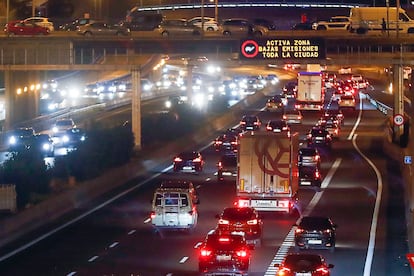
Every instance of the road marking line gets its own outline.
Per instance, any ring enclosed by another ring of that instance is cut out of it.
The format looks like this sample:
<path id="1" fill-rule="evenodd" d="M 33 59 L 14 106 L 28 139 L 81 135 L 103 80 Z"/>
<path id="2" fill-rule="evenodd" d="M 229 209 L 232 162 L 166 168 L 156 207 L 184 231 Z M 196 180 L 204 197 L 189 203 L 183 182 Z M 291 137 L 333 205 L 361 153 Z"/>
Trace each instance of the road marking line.
<path id="1" fill-rule="evenodd" d="M 117 246 L 119 243 L 120 242 L 116 242 L 112 243 L 109 247 L 109 248 L 113 248 Z"/>
<path id="2" fill-rule="evenodd" d="M 371 167 L 375 172 L 377 179 L 377 191 L 375 205 L 371 224 L 369 240 L 368 248 L 364 268 L 364 276 L 371 276 L 371 269 L 372 265 L 375 246 L 376 233 L 377 225 L 382 196 L 383 185 L 381 173 L 379 171 L 372 161 L 365 156 L 357 146 L 356 141 L 357 135 L 354 136 L 352 140 L 354 147 L 358 152 L 365 160 Z"/>
<path id="3" fill-rule="evenodd" d="M 359 100 L 360 98 L 359 107 L 359 112 L 357 120 L 352 129 L 348 137 L 347 136 L 347 140 L 351 140 L 354 135 L 357 128 L 358 127 L 362 117 L 363 106 L 363 102 L 361 98 L 362 93 L 360 91 L 359 93 Z"/>
<path id="4" fill-rule="evenodd" d="M 77 274 L 77 272 L 72 272 L 68 274 L 66 275 L 68 276 L 73 276 Z"/>
<path id="5" fill-rule="evenodd" d="M 93 262 L 100 257 L 98 256 L 94 256 L 87 261 L 89 262 Z"/>
<path id="6" fill-rule="evenodd" d="M 264 275 L 267 276 L 274 276 L 279 269 L 273 266 L 276 264 L 280 264 L 283 260 L 287 254 L 290 248 L 294 246 L 294 239 L 295 227 L 292 227 L 279 248 Z M 321 188 L 327 188 L 334 174 L 339 167 L 342 160 L 343 159 L 339 158 L 335 160 L 335 161 L 321 184 Z M 309 215 L 320 199 L 324 191 L 322 190 L 321 192 L 317 192 L 313 197 L 301 216 L 295 223 L 299 223 L 300 219 L 304 216 Z"/>
<path id="7" fill-rule="evenodd" d="M 148 218 L 144 220 L 144 224 L 149 223 L 151 220 L 150 216 L 149 218 Z"/>
<path id="8" fill-rule="evenodd" d="M 186 261 L 190 258 L 186 256 L 182 258 L 179 262 L 180 264 L 181 262 L 181 264 L 186 262 Z"/>
<path id="9" fill-rule="evenodd" d="M 135 230 L 130 230 L 132 231 L 128 232 L 128 235 L 131 235 L 135 233 L 137 231 Z"/>

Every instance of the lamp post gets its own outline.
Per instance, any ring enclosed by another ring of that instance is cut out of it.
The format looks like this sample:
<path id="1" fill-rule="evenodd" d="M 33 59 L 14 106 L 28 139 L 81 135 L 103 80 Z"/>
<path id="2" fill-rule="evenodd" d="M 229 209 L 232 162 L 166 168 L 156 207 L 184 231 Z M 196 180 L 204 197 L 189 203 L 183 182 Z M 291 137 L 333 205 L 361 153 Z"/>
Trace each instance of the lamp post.
<path id="1" fill-rule="evenodd" d="M 218 22 L 218 0 L 211 0 L 209 1 L 212 2 L 214 1 L 215 7 L 214 12 L 215 10 L 215 21 Z"/>
<path id="2" fill-rule="evenodd" d="M 9 11 L 10 8 L 9 3 L 10 5 L 9 1 L 11 0 L 7 0 L 6 3 L 6 23 L 10 22 L 9 21 Z"/>

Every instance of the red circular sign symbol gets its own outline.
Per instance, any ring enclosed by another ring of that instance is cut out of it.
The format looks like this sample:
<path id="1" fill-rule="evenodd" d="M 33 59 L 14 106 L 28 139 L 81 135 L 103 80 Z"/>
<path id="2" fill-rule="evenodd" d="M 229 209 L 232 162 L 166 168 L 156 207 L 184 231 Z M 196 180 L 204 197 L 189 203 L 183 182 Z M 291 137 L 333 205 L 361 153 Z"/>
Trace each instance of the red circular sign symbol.
<path id="1" fill-rule="evenodd" d="M 247 58 L 253 58 L 258 54 L 259 50 L 259 46 L 257 42 L 253 40 L 247 40 L 243 42 L 241 46 L 241 51 L 243 55 Z"/>
<path id="2" fill-rule="evenodd" d="M 395 125 L 400 126 L 404 124 L 404 119 L 403 115 L 399 114 L 395 114 L 397 115 L 394 115 L 393 120 Z"/>

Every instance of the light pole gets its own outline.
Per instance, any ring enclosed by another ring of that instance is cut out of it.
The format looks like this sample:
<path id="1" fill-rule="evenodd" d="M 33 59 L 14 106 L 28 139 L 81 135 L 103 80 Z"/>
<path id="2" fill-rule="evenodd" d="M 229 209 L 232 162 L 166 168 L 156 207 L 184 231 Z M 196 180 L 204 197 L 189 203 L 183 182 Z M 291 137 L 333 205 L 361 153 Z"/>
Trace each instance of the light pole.
<path id="1" fill-rule="evenodd" d="M 211 0 L 209 1 L 212 2 L 214 1 L 215 7 L 215 21 L 218 22 L 218 0 Z"/>
<path id="2" fill-rule="evenodd" d="M 6 23 L 10 22 L 9 21 L 9 8 L 10 10 L 9 3 L 10 5 L 9 1 L 11 0 L 7 0 L 6 3 Z"/>

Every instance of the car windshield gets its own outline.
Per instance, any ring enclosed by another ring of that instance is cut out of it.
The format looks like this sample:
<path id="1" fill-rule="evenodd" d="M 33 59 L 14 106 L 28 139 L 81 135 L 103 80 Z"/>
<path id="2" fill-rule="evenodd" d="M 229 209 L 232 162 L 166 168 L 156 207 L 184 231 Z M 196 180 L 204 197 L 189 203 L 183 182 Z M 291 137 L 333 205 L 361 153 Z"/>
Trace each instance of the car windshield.
<path id="1" fill-rule="evenodd" d="M 316 149 L 312 148 L 304 148 L 299 150 L 299 154 L 303 156 L 313 156 L 317 154 L 316 151 Z"/>
<path id="2" fill-rule="evenodd" d="M 182 159 L 186 159 L 188 160 L 193 159 L 198 157 L 198 154 L 195 152 L 184 152 L 180 154 L 180 156 Z"/>

